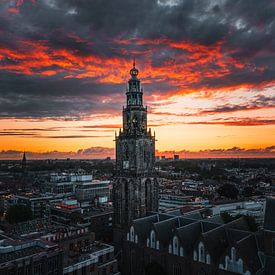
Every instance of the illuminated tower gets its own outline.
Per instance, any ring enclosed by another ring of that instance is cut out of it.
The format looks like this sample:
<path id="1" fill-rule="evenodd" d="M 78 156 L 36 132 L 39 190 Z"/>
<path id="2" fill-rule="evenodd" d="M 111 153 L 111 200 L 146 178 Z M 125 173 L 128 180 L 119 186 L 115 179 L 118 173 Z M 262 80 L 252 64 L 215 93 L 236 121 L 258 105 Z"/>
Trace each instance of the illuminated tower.
<path id="1" fill-rule="evenodd" d="M 156 212 L 158 209 L 158 180 L 155 173 L 155 135 L 152 136 L 151 129 L 147 130 L 147 107 L 143 107 L 143 92 L 140 86 L 140 81 L 137 77 L 139 72 L 135 67 L 135 61 L 130 72 L 131 77 L 128 82 L 128 87 L 126 91 L 126 107 L 123 107 L 123 128 L 115 138 L 116 146 L 116 173 L 113 184 L 114 227 L 118 229 L 126 229 L 133 219 L 139 218 L 145 216 L 151 212 Z"/>

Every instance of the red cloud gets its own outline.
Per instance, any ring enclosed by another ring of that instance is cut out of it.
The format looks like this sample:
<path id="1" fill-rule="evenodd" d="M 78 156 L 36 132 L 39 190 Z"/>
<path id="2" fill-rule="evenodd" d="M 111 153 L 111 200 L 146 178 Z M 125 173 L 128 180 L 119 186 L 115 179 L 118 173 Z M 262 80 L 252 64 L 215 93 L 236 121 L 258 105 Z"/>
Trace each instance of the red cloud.
<path id="1" fill-rule="evenodd" d="M 105 57 L 97 55 L 93 50 L 93 43 L 82 39 L 74 34 L 69 34 L 68 37 L 76 42 L 86 43 L 90 49 L 90 54 L 81 55 L 78 50 L 72 50 L 65 48 L 55 48 L 46 40 L 33 41 L 24 39 L 19 37 L 15 38 L 17 43 L 18 49 L 5 48 L 0 46 L 0 56 L 1 62 L 0 69 L 15 73 L 22 73 L 28 75 L 36 75 L 49 76 L 61 73 L 66 78 L 94 78 L 94 81 L 102 83 L 125 83 L 130 65 L 129 57 L 133 56 L 133 52 L 127 48 L 132 45 L 141 45 L 147 48 L 139 52 L 140 59 L 139 63 L 142 67 L 141 76 L 143 83 L 155 83 L 164 81 L 177 88 L 172 92 L 167 91 L 164 96 L 192 92 L 204 89 L 208 90 L 237 88 L 256 86 L 252 83 L 233 84 L 225 84 L 224 87 L 212 87 L 204 81 L 211 79 L 217 79 L 231 74 L 233 70 L 242 70 L 245 65 L 224 52 L 222 41 L 212 46 L 207 46 L 186 41 L 174 41 L 166 39 L 152 40 L 133 39 L 128 41 L 122 40 L 114 40 L 113 43 L 118 47 L 122 47 L 125 57 Z M 162 52 L 162 50 L 179 50 L 175 59 L 170 58 L 162 62 L 158 65 L 154 65 L 149 61 L 153 59 L 153 54 Z M 262 85 L 267 85 L 270 83 L 265 83 Z"/>
<path id="2" fill-rule="evenodd" d="M 13 1 L 11 0 L 10 2 L 13 2 L 13 6 L 8 9 L 8 12 L 11 13 L 15 14 L 19 14 L 21 6 L 26 2 L 28 2 L 28 0 L 27 1 L 25 0 L 13 0 Z M 29 0 L 29 2 L 31 2 L 33 4 L 37 3 L 36 2 L 36 0 Z"/>

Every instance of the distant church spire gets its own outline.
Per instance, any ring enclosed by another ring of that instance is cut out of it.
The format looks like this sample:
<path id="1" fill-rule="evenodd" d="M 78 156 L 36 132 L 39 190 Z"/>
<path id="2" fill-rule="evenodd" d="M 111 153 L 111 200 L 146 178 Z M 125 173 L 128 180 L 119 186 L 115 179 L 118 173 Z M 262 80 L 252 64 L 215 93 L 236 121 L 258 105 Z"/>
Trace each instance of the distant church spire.
<path id="1" fill-rule="evenodd" d="M 22 169 L 25 170 L 26 166 L 26 160 L 27 162 L 26 158 L 26 154 L 24 150 L 22 161 Z"/>

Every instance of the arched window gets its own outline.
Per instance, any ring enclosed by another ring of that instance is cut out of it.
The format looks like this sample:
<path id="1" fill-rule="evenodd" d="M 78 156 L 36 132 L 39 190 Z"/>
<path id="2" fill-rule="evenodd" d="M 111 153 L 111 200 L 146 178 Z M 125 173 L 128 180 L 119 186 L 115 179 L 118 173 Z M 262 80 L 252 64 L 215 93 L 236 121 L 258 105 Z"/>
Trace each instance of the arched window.
<path id="1" fill-rule="evenodd" d="M 206 262 L 207 264 L 211 264 L 211 258 L 209 254 L 207 254 L 206 257 Z"/>
<path id="2" fill-rule="evenodd" d="M 177 236 L 174 236 L 173 241 L 173 254 L 175 255 L 179 255 L 179 241 Z"/>
<path id="3" fill-rule="evenodd" d="M 243 273 L 243 260 L 241 258 L 237 261 L 237 264 L 238 268 L 237 267 L 238 272 Z"/>
<path id="4" fill-rule="evenodd" d="M 135 243 L 138 243 L 138 236 L 139 235 L 135 234 Z"/>
<path id="5" fill-rule="evenodd" d="M 130 228 L 130 241 L 133 242 L 134 242 L 134 228 L 132 225 Z"/>
<path id="6" fill-rule="evenodd" d="M 156 231 L 152 230 L 150 236 L 150 246 L 151 248 L 155 248 L 156 246 L 156 239 L 155 232 Z"/>
<path id="7" fill-rule="evenodd" d="M 184 256 L 184 252 L 183 247 L 180 247 L 180 256 Z"/>
<path id="8" fill-rule="evenodd" d="M 234 263 L 236 260 L 236 251 L 235 247 L 232 247 L 231 250 L 231 259 Z"/>
<path id="9" fill-rule="evenodd" d="M 204 245 L 201 241 L 198 246 L 199 256 L 199 261 L 201 262 L 205 262 L 205 250 Z"/>
<path id="10" fill-rule="evenodd" d="M 193 254 L 193 260 L 196 261 L 197 261 L 197 253 L 194 249 Z"/>

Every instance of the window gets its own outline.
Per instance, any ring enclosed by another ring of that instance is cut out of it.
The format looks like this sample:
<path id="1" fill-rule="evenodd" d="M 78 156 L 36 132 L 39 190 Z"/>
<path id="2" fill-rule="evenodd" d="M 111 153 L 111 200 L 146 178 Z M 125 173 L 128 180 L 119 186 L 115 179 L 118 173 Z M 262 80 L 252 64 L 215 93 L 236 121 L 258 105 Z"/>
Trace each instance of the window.
<path id="1" fill-rule="evenodd" d="M 193 251 L 193 260 L 196 261 L 197 261 L 197 252 L 195 251 Z"/>
<path id="2" fill-rule="evenodd" d="M 201 262 L 205 262 L 205 250 L 204 245 L 201 241 L 198 246 L 199 254 L 199 261 Z"/>
<path id="3" fill-rule="evenodd" d="M 178 255 L 179 253 L 179 244 L 178 237 L 176 236 L 174 236 L 173 241 L 173 253 L 174 255 Z"/>
<path id="4" fill-rule="evenodd" d="M 156 242 L 156 238 L 154 230 L 152 230 L 150 236 L 151 245 L 150 246 L 151 248 L 155 248 L 156 247 L 156 243 L 154 242 Z"/>
<path id="5" fill-rule="evenodd" d="M 130 231 L 130 241 L 133 242 L 134 242 L 134 228 L 135 227 L 131 226 Z"/>

